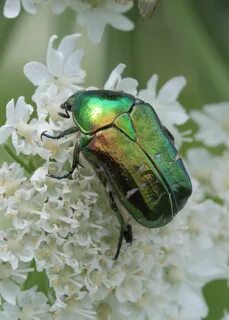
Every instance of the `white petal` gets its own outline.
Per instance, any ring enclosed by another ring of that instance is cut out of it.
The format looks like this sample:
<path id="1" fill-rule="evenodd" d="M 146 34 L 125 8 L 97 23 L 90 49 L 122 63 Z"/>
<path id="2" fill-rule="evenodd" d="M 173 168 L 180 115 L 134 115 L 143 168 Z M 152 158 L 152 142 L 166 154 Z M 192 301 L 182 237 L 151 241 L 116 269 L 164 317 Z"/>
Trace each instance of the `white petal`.
<path id="1" fill-rule="evenodd" d="M 115 88 L 119 80 L 120 81 L 121 79 L 121 75 L 124 70 L 126 67 L 126 65 L 124 64 L 119 64 L 111 73 L 109 77 L 104 86 L 104 89 L 107 90 L 115 90 Z"/>
<path id="2" fill-rule="evenodd" d="M 108 10 L 110 12 L 120 13 L 124 13 L 130 10 L 133 6 L 133 1 L 129 0 L 129 2 L 128 3 L 124 5 L 120 3 L 112 1 L 108 1 L 110 0 L 106 1 L 105 6 L 104 6 L 106 10 Z"/>
<path id="3" fill-rule="evenodd" d="M 186 122 L 188 119 L 189 118 L 182 106 L 175 102 L 172 103 L 167 105 L 159 104 L 157 104 L 157 100 L 154 106 L 154 107 L 159 116 L 165 125 L 172 125 L 177 124 L 175 125 L 180 125 Z"/>
<path id="4" fill-rule="evenodd" d="M 4 125 L 1 127 L 0 128 L 0 145 L 4 143 L 5 143 L 5 142 L 11 134 L 13 130 L 13 127 L 12 126 Z"/>
<path id="5" fill-rule="evenodd" d="M 14 99 L 12 99 L 7 103 L 6 108 L 6 115 L 7 123 L 12 124 L 15 122 L 14 119 L 14 113 L 15 109 L 14 104 Z"/>
<path id="6" fill-rule="evenodd" d="M 47 168 L 45 167 L 41 167 L 37 169 L 36 169 L 30 179 L 33 182 L 40 181 L 44 182 L 42 181 L 45 181 L 47 174 Z"/>
<path id="7" fill-rule="evenodd" d="M 64 37 L 60 43 L 60 45 L 58 47 L 58 51 L 60 51 L 63 55 L 65 61 L 74 51 L 76 46 L 76 41 L 80 36 L 80 34 L 76 34 L 78 33 L 74 34 Z"/>
<path id="8" fill-rule="evenodd" d="M 64 73 L 70 75 L 77 76 L 79 73 L 79 75 L 83 74 L 83 76 L 82 81 L 86 73 L 81 69 L 80 65 L 83 55 L 83 50 L 78 50 L 71 54 L 71 55 L 67 61 L 64 68 Z"/>
<path id="9" fill-rule="evenodd" d="M 134 277 L 126 277 L 124 280 L 124 281 L 121 286 L 118 287 L 116 291 L 116 296 L 120 302 L 130 301 L 131 302 L 136 302 L 140 300 L 142 296 L 142 282 L 140 278 Z"/>
<path id="10" fill-rule="evenodd" d="M 180 92 L 186 84 L 186 79 L 183 77 L 176 77 L 174 78 L 173 78 L 163 85 L 163 86 L 160 90 L 157 97 L 158 101 L 165 103 L 165 102 L 167 103 L 173 101 L 174 101 L 177 99 Z"/>
<path id="11" fill-rule="evenodd" d="M 92 16 L 91 18 L 91 22 L 88 24 L 87 29 L 89 38 L 92 42 L 96 44 L 100 42 L 106 25 L 107 24 L 103 22 L 105 21 L 99 20 L 98 20 Z"/>
<path id="12" fill-rule="evenodd" d="M 93 43 L 99 43 L 101 40 L 107 21 L 105 19 L 104 21 L 103 13 L 98 9 L 93 9 L 89 11 L 84 11 L 78 12 L 77 18 L 77 22 L 82 26 L 87 26 L 87 29 L 88 35 L 90 39 Z M 107 17 L 104 18 L 107 19 Z"/>
<path id="13" fill-rule="evenodd" d="M 193 319 L 198 319 L 203 317 L 203 318 L 207 315 L 208 309 L 201 292 L 198 292 L 198 290 L 195 291 L 190 287 L 184 284 L 183 286 L 182 284 L 180 291 L 179 302 L 182 308 L 182 314 L 191 314 L 193 317 Z"/>
<path id="14" fill-rule="evenodd" d="M 37 6 L 34 3 L 35 1 L 22 0 L 22 5 L 25 10 L 29 13 L 33 15 L 37 14 L 36 13 Z"/>
<path id="15" fill-rule="evenodd" d="M 47 53 L 47 61 L 48 71 L 55 76 L 58 76 L 62 74 L 63 66 L 63 54 L 52 47 L 53 45 L 53 43 L 57 37 L 56 35 L 53 35 L 50 39 L 49 41 Z"/>
<path id="16" fill-rule="evenodd" d="M 138 82 L 136 79 L 130 78 L 123 78 L 117 85 L 116 90 L 118 91 L 122 91 L 126 92 L 135 96 L 137 94 L 137 90 Z"/>
<path id="17" fill-rule="evenodd" d="M 56 1 L 52 2 L 52 11 L 54 14 L 58 14 L 58 15 L 62 13 L 63 13 L 66 8 L 66 5 L 63 0 L 54 0 Z"/>
<path id="18" fill-rule="evenodd" d="M 24 73 L 29 80 L 36 86 L 38 86 L 42 84 L 44 82 L 52 78 L 51 74 L 48 71 L 46 66 L 39 62 L 33 61 L 28 63 L 24 66 Z"/>
<path id="19" fill-rule="evenodd" d="M 229 121 L 229 103 L 227 102 L 223 102 L 221 103 L 206 105 L 203 107 L 205 112 L 213 119 L 217 121 L 218 120 L 222 125 L 224 122 L 225 121 Z M 229 126 L 227 126 L 226 127 L 229 131 Z"/>
<path id="20" fill-rule="evenodd" d="M 8 302 L 13 305 L 17 304 L 16 303 L 16 295 L 18 294 L 19 290 L 18 286 L 12 281 L 8 279 L 4 279 L 6 280 L 2 280 L 0 286 L 0 292 L 2 297 Z"/>
<path id="21" fill-rule="evenodd" d="M 5 17 L 10 18 L 14 18 L 18 16 L 20 12 L 21 9 L 20 0 L 7 0 L 4 6 L 3 13 Z"/>
<path id="22" fill-rule="evenodd" d="M 212 281 L 210 280 L 219 279 L 223 279 L 227 277 L 229 269 L 226 265 L 225 261 L 222 258 L 220 252 L 212 252 L 212 248 L 206 249 L 204 251 L 204 255 L 200 258 L 202 259 L 198 258 L 201 256 L 202 249 L 196 248 L 193 250 L 194 252 L 192 255 L 192 265 L 190 269 L 189 273 L 193 275 L 193 279 L 194 278 L 198 275 L 200 279 L 206 283 Z M 212 210 L 214 207 L 214 203 L 212 209 L 209 205 L 210 210 L 208 211 L 207 210 L 208 208 L 206 207 L 206 212 L 211 212 L 211 208 Z M 186 270 L 188 270 L 190 266 L 186 265 Z M 217 210 L 216 209 L 216 214 L 218 214 Z"/>
<path id="23" fill-rule="evenodd" d="M 118 15 L 110 14 L 108 18 L 109 19 L 108 21 L 110 22 L 107 22 L 115 28 L 119 30 L 125 31 L 129 31 L 133 29 L 134 27 L 134 26 L 133 22 L 128 19 L 127 17 L 120 15 Z"/>
<path id="24" fill-rule="evenodd" d="M 147 88 L 139 91 L 138 97 L 146 102 L 150 103 L 151 105 L 155 101 L 156 93 L 156 89 L 158 81 L 158 75 L 155 74 L 148 80 L 147 84 Z"/>
<path id="25" fill-rule="evenodd" d="M 148 80 L 147 85 L 147 89 L 149 89 L 152 93 L 155 97 L 156 95 L 156 91 L 158 80 L 158 76 L 159 75 L 155 74 Z"/>
<path id="26" fill-rule="evenodd" d="M 191 114 L 192 117 L 199 126 L 199 131 L 196 135 L 196 138 L 203 141 L 208 146 L 216 146 L 219 144 L 224 143 L 225 140 L 224 137 L 222 128 L 211 118 L 207 116 L 203 113 L 196 111 L 192 111 Z"/>
<path id="27" fill-rule="evenodd" d="M 25 103 L 25 98 L 23 97 L 19 97 L 17 102 L 15 106 L 15 111 L 14 113 L 15 121 L 19 122 L 19 121 L 23 120 L 24 122 L 28 122 L 29 118 L 33 111 L 33 107 L 30 105 Z"/>

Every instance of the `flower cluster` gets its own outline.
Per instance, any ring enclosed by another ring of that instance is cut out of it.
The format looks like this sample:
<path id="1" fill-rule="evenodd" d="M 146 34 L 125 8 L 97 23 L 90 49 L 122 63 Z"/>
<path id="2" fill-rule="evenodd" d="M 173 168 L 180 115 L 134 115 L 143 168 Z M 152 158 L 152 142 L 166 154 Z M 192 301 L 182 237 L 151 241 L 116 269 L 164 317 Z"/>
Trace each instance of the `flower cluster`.
<path id="1" fill-rule="evenodd" d="M 118 30 L 127 31 L 133 30 L 134 24 L 126 17 L 122 14 L 131 9 L 133 2 L 131 1 L 126 4 L 122 4 L 118 3 L 114 0 L 49 0 L 6 0 L 4 5 L 3 12 L 4 16 L 8 18 L 14 18 L 18 16 L 22 8 L 30 14 L 35 15 L 40 5 L 49 5 L 54 14 L 62 14 L 66 8 L 70 8 L 71 10 L 75 11 L 78 24 L 82 26 L 86 26 L 89 38 L 92 42 L 96 43 L 100 42 L 106 25 L 110 25 Z"/>
<path id="2" fill-rule="evenodd" d="M 41 142 L 40 135 L 42 131 L 57 132 L 72 126 L 71 119 L 63 119 L 58 116 L 59 106 L 74 92 L 83 88 L 85 73 L 80 66 L 83 53 L 76 47 L 78 35 L 71 35 L 62 39 L 58 47 L 54 48 L 55 35 L 50 39 L 47 54 L 47 65 L 37 62 L 29 62 L 24 69 L 25 75 L 36 87 L 33 98 L 36 107 L 27 104 L 22 96 L 15 102 L 11 99 L 6 108 L 6 124 L 0 128 L 0 143 L 6 143 L 7 148 L 19 163 L 3 164 L 0 169 L 0 212 L 5 229 L 0 231 L 0 294 L 2 301 L 0 319 L 57 319 L 62 320 L 83 319 L 109 319 L 114 320 L 123 318 L 141 320 L 199 320 L 207 315 L 208 309 L 202 294 L 202 288 L 208 281 L 221 278 L 229 279 L 229 254 L 228 177 L 224 173 L 228 171 L 229 155 L 226 150 L 221 157 L 212 155 L 204 149 L 190 149 L 187 155 L 187 166 L 192 171 L 193 194 L 185 208 L 169 225 L 159 229 L 147 229 L 131 220 L 135 240 L 131 247 L 124 243 L 118 262 L 114 262 L 112 258 L 117 244 L 119 225 L 109 205 L 107 194 L 88 163 L 81 159 L 85 167 L 74 170 L 73 179 L 56 180 L 46 175 L 48 171 L 63 172 L 71 164 L 73 147 L 76 136 L 69 136 L 59 141 L 45 139 Z M 120 63 L 111 73 L 104 86 L 105 89 L 120 90 L 133 94 L 150 103 L 156 110 L 164 124 L 173 132 L 179 148 L 188 138 L 177 127 L 185 122 L 190 118 L 177 99 L 186 81 L 182 76 L 169 80 L 158 92 L 156 88 L 158 76 L 154 75 L 149 80 L 145 89 L 137 90 L 138 83 L 135 79 L 122 77 L 125 66 Z M 214 118 L 208 108 L 200 113 L 197 122 L 200 127 L 196 137 L 205 142 L 205 125 L 201 122 L 208 121 L 228 133 L 228 126 L 221 127 L 218 123 L 225 121 L 225 116 Z M 47 280 L 46 288 L 42 290 L 35 286 L 29 287 L 29 277 L 35 272 L 42 272 Z M 209 107 L 227 113 L 227 108 L 221 110 L 222 104 Z M 226 143 L 226 140 L 219 139 L 217 143 Z M 211 170 L 217 162 L 217 171 Z M 197 119 L 197 113 L 193 113 L 193 119 Z"/>

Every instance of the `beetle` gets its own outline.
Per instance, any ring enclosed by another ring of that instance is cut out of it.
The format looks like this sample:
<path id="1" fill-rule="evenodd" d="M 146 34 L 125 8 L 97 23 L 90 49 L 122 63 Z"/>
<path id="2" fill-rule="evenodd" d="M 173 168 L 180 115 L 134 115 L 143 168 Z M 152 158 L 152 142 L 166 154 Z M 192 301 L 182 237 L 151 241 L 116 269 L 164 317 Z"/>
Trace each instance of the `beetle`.
<path id="1" fill-rule="evenodd" d="M 149 228 L 161 227 L 169 223 L 179 211 L 183 208 L 192 192 L 191 181 L 180 156 L 175 148 L 173 136 L 161 122 L 152 106 L 128 93 L 105 90 L 83 90 L 77 92 L 68 98 L 66 102 L 61 105 L 62 112 L 58 114 L 65 118 L 70 118 L 71 111 L 75 126 L 55 135 L 51 135 L 44 131 L 41 136 L 53 139 L 59 139 L 67 135 L 78 132 L 79 136 L 74 147 L 72 167 L 67 174 L 60 176 L 50 175 L 51 177 L 59 179 L 67 178 L 80 163 L 79 158 L 80 152 L 92 166 L 108 192 L 111 207 L 115 213 L 120 223 L 120 233 L 117 248 L 113 260 L 118 259 L 123 239 L 127 242 L 132 243 L 133 237 L 131 226 L 128 222 L 130 214 L 139 224 Z"/>

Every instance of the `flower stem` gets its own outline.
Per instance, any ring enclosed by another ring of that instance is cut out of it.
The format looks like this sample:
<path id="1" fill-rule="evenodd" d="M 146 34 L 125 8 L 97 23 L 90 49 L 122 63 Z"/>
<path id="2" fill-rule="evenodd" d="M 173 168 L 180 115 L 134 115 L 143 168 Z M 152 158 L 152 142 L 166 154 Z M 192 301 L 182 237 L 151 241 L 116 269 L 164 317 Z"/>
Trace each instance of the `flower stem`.
<path id="1" fill-rule="evenodd" d="M 0 65 L 2 65 L 4 61 L 9 44 L 14 34 L 17 30 L 19 25 L 23 19 L 20 16 L 20 19 L 8 19 L 3 16 L 1 16 L 0 19 L 0 31 L 1 29 L 0 36 L 0 43 L 5 45 L 1 45 L 0 50 Z M 1 13 L 3 10 L 4 1 L 1 1 L 0 10 Z"/>
<path id="2" fill-rule="evenodd" d="M 176 7 L 173 2 L 168 1 L 167 5 L 168 19 L 175 17 L 177 18 L 172 20 L 174 29 L 180 38 L 180 42 L 186 43 L 193 55 L 196 55 L 206 77 L 209 78 L 212 87 L 210 90 L 214 89 L 219 96 L 224 99 L 229 99 L 228 88 L 229 74 L 227 66 L 221 56 L 219 49 L 214 41 L 213 41 L 206 28 L 202 18 L 198 14 L 194 7 L 193 1 L 187 2 L 179 1 Z M 189 27 L 183 27 L 184 22 Z"/>
<path id="3" fill-rule="evenodd" d="M 34 173 L 33 172 L 33 169 L 31 168 L 30 167 L 22 158 L 17 155 L 9 145 L 4 145 L 4 147 L 8 154 L 17 162 L 30 174 Z"/>

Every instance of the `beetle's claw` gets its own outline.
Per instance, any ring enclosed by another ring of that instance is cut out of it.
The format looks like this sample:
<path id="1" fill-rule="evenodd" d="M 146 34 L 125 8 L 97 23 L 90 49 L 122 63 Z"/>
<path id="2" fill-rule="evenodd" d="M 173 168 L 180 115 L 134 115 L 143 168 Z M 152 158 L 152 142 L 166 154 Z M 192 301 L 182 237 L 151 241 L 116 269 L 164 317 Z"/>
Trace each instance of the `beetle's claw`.
<path id="1" fill-rule="evenodd" d="M 133 236 L 132 227 L 129 223 L 128 225 L 127 223 L 126 230 L 123 231 L 123 236 L 126 242 L 132 244 L 133 240 Z"/>
<path id="2" fill-rule="evenodd" d="M 49 138 L 52 139 L 59 139 L 59 135 L 55 136 L 53 136 L 46 133 L 49 131 L 44 131 L 42 132 L 40 137 L 43 142 L 43 137 Z"/>
<path id="3" fill-rule="evenodd" d="M 48 172 L 47 176 L 52 178 L 60 180 L 63 179 L 68 178 L 72 173 L 73 172 L 69 172 L 64 175 L 60 176 L 54 175 Z"/>
<path id="4" fill-rule="evenodd" d="M 40 136 L 41 141 L 43 141 L 43 136 L 46 136 L 46 132 L 48 131 L 43 131 Z"/>

